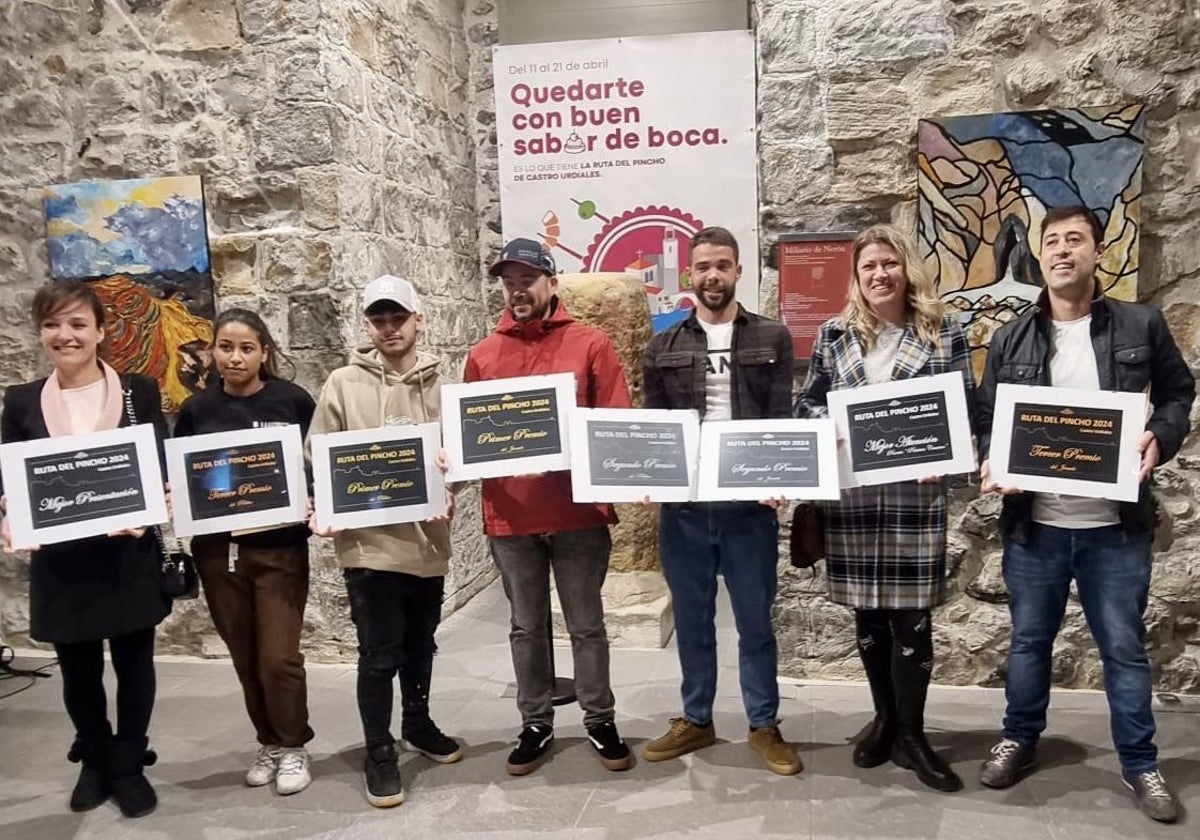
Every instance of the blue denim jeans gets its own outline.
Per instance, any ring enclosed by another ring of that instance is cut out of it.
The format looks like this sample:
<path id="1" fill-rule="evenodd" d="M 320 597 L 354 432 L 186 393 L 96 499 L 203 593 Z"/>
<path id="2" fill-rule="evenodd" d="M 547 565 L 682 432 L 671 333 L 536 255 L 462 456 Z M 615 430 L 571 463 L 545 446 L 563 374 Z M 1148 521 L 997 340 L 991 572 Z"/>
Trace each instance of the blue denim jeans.
<path id="1" fill-rule="evenodd" d="M 744 705 L 751 728 L 775 724 L 778 710 L 777 649 L 771 614 L 777 584 L 778 522 L 774 510 L 756 503 L 726 502 L 663 506 L 661 513 L 660 536 L 661 565 L 672 596 L 678 653 L 682 672 L 683 715 L 694 724 L 706 725 L 711 721 L 717 681 L 717 648 L 714 622 L 718 571 L 724 576 L 739 636 L 739 675 Z"/>
<path id="2" fill-rule="evenodd" d="M 1071 581 L 1073 577 L 1088 625 L 1101 655 L 1112 736 L 1123 769 L 1131 774 L 1152 771 L 1157 767 L 1157 751 L 1153 741 L 1155 725 L 1152 713 L 1152 676 L 1145 645 L 1143 613 L 1146 609 L 1151 567 L 1151 536 L 1129 537 L 1120 525 L 1089 529 L 1065 529 L 1033 523 L 1027 544 L 1004 541 L 1003 574 L 1009 594 L 1013 630 L 1008 662 L 1004 737 L 1025 745 L 1036 744 L 1045 727 L 1050 690 L 1052 647 L 1063 618 Z"/>

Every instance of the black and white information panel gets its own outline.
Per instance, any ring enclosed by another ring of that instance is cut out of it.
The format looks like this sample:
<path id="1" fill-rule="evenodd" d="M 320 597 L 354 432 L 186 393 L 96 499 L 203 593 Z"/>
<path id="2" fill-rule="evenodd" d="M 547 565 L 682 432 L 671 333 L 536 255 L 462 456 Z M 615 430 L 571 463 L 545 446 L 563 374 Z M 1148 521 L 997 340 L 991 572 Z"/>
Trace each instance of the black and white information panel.
<path id="1" fill-rule="evenodd" d="M 706 422 L 701 424 L 700 471 L 697 499 L 701 501 L 743 500 L 756 501 L 784 497 L 790 499 L 836 499 L 840 496 L 835 425 L 832 420 L 774 419 Z"/>
<path id="2" fill-rule="evenodd" d="M 453 481 L 499 477 L 568 469 L 570 465 L 568 430 L 570 415 L 575 409 L 575 376 L 570 373 L 555 374 L 442 385 L 441 392 L 444 441 L 449 463 L 447 479 Z"/>
<path id="3" fill-rule="evenodd" d="M 10 443 L 0 446 L 0 467 L 3 476 L 13 548 L 29 548 L 166 522 L 168 518 L 154 427 L 147 423 L 87 434 Z"/>
<path id="4" fill-rule="evenodd" d="M 973 472 L 976 468 L 963 374 L 953 372 L 934 376 L 925 376 L 829 392 L 827 399 L 830 413 L 844 442 L 839 452 L 843 487 L 875 485 L 946 474 Z"/>
<path id="5" fill-rule="evenodd" d="M 629 502 L 647 499 L 658 502 L 680 502 L 692 499 L 696 476 L 699 445 L 699 416 L 691 410 L 576 408 L 570 422 L 572 493 L 575 502 Z"/>
<path id="6" fill-rule="evenodd" d="M 239 530 L 268 528 L 305 520 L 307 496 L 300 427 L 292 424 L 174 438 L 166 440 L 167 468 L 173 494 L 173 525 L 177 536 L 190 536 Z"/>
<path id="7" fill-rule="evenodd" d="M 1110 392 L 1036 386 L 999 385 L 997 389 L 989 458 L 990 479 L 1001 487 L 1123 501 L 1137 501 L 1139 490 L 1140 455 L 1136 449 L 1144 429 L 1148 405 L 1147 396 L 1140 392 Z"/>
<path id="8" fill-rule="evenodd" d="M 369 527 L 423 520 L 446 514 L 447 502 L 444 478 L 436 463 L 441 435 L 439 423 L 426 423 L 313 435 L 311 443 L 314 478 L 314 508 L 318 527 L 343 529 Z"/>

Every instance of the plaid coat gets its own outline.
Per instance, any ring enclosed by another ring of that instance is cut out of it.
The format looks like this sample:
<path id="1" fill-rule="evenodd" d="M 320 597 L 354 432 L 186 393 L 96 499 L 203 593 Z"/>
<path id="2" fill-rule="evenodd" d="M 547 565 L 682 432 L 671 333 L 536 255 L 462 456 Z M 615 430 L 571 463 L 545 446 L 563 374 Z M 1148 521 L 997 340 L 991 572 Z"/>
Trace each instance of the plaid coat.
<path id="1" fill-rule="evenodd" d="M 911 481 L 843 490 L 839 502 L 826 503 L 827 576 L 831 601 L 859 609 L 927 609 L 940 603 L 945 596 L 946 482 L 923 484 Z M 867 384 L 861 341 L 857 329 L 847 329 L 837 316 L 821 326 L 806 381 L 794 407 L 797 417 L 827 417 L 827 392 Z M 892 373 L 893 380 L 963 371 L 969 412 L 974 415 L 973 379 L 966 337 L 956 319 L 947 315 L 942 322 L 937 348 L 921 343 L 912 324 L 906 325 Z"/>

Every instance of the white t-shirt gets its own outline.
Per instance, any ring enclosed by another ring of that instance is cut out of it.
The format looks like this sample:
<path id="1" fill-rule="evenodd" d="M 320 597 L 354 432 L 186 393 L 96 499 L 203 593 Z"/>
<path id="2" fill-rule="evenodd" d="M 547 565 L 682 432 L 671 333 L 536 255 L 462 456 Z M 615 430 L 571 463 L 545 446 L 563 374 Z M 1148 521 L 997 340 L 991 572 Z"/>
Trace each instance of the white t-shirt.
<path id="1" fill-rule="evenodd" d="M 63 389 L 61 393 L 69 414 L 72 435 L 94 432 L 107 399 L 107 380 L 103 377 L 96 382 L 79 388 Z"/>
<path id="2" fill-rule="evenodd" d="M 864 357 L 864 368 L 868 384 L 880 384 L 891 380 L 904 330 L 897 325 L 885 324 L 877 336 L 874 344 Z"/>
<path id="3" fill-rule="evenodd" d="M 1055 387 L 1099 390 L 1100 386 L 1095 355 L 1090 336 L 1091 315 L 1072 321 L 1052 321 L 1053 341 L 1050 363 L 1050 383 Z M 1062 528 L 1083 529 L 1102 527 L 1119 523 L 1119 504 L 1115 501 L 1049 493 L 1035 493 L 1032 511 L 1033 522 Z"/>
<path id="4" fill-rule="evenodd" d="M 705 420 L 732 420 L 731 381 L 733 322 L 718 324 L 710 324 L 701 319 L 697 319 L 707 337 L 706 404 Z"/>

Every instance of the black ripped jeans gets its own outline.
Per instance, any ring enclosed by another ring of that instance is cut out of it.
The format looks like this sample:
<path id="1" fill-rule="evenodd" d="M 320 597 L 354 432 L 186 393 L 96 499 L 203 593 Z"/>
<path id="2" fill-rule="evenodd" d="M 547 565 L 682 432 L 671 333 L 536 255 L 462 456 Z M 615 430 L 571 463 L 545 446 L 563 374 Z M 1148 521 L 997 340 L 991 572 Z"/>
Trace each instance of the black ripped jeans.
<path id="1" fill-rule="evenodd" d="M 402 701 L 402 727 L 406 728 L 429 716 L 429 693 L 433 659 L 436 649 L 434 634 L 440 620 L 445 577 L 420 577 L 408 574 L 352 567 L 344 571 L 352 618 L 357 631 L 358 654 L 357 698 L 367 749 L 394 744 L 391 728 L 394 692 L 392 680 L 399 676 Z"/>

